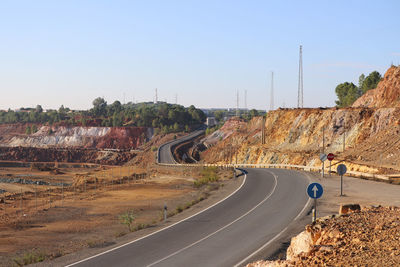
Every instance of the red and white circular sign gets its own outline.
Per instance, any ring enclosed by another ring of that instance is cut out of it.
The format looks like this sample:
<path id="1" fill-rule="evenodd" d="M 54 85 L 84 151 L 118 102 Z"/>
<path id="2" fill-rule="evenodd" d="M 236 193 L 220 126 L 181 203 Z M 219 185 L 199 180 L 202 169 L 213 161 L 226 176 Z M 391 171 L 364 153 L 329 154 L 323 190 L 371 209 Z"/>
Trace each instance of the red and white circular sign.
<path id="1" fill-rule="evenodd" d="M 333 153 L 329 153 L 327 156 L 327 158 L 330 162 L 331 161 L 334 159 L 334 154 Z"/>

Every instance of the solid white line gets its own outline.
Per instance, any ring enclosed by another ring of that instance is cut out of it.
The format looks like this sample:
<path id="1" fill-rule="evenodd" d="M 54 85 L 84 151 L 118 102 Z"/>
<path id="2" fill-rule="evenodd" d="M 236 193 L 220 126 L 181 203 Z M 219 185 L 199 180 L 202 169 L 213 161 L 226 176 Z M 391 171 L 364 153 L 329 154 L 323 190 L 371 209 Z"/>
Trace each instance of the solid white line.
<path id="1" fill-rule="evenodd" d="M 308 200 L 302 210 L 296 217 L 294 220 L 296 220 L 294 221 L 298 220 L 305 210 L 309 205 L 311 201 L 311 198 L 308 198 Z M 311 182 L 311 178 L 306 172 L 305 175 L 307 178 L 309 182 L 310 184 Z"/>
<path id="2" fill-rule="evenodd" d="M 201 213 L 206 211 L 211 208 L 215 206 L 229 198 L 242 188 L 246 181 L 247 177 L 246 173 L 243 180 L 243 181 L 239 188 L 238 188 L 228 196 L 214 204 L 186 218 L 173 224 L 156 231 L 147 235 L 129 242 L 114 248 L 108 250 L 90 257 L 81 260 L 65 266 L 66 267 L 74 266 L 75 265 L 86 261 L 105 254 L 123 247 L 139 241 L 143 239 L 158 233 L 174 226 L 180 223 L 190 219 L 195 216 L 196 216 Z"/>
<path id="3" fill-rule="evenodd" d="M 240 266 L 250 259 L 262 250 L 269 245 L 284 233 L 288 228 L 289 227 L 286 227 L 280 232 L 270 240 L 262 246 L 247 257 L 240 262 L 234 265 L 234 267 L 236 267 Z M 304 211 L 308 206 L 311 199 L 309 198 L 305 205 L 298 215 L 296 217 L 294 220 L 297 220 Z M 310 183 L 311 181 L 310 177 L 306 174 L 308 180 L 309 180 Z"/>
<path id="4" fill-rule="evenodd" d="M 253 211 L 271 197 L 275 190 L 277 185 L 277 179 L 276 175 L 270 172 L 273 176 L 275 181 L 275 184 L 272 191 L 264 199 L 251 209 L 233 221 L 221 228 L 212 233 L 197 241 L 173 253 L 159 260 L 148 265 L 146 266 L 149 267 L 153 266 L 173 256 L 178 254 L 183 251 L 199 243 L 225 229 L 236 222 L 240 220 L 244 217 L 246 216 Z"/>

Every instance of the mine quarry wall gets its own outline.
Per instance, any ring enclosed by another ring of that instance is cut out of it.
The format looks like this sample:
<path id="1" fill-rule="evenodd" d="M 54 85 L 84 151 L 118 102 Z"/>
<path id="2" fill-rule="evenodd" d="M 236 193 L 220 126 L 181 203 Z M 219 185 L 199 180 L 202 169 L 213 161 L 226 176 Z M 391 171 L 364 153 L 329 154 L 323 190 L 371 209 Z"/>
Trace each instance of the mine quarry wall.
<path id="1" fill-rule="evenodd" d="M 0 125 L 0 147 L 34 147 L 38 148 L 61 147 L 79 147 L 86 148 L 109 149 L 134 149 L 153 137 L 153 129 L 144 127 L 72 127 L 60 126 L 56 127 L 44 126 L 40 126 L 37 132 L 29 135 L 24 133 L 26 125 L 22 124 L 15 124 L 9 125 Z"/>
<path id="2" fill-rule="evenodd" d="M 358 161 L 374 161 L 382 151 L 393 157 L 400 156 L 397 147 L 393 143 L 399 140 L 400 108 L 357 108 L 346 108 L 342 109 L 334 108 L 325 109 L 321 108 L 311 109 L 281 109 L 269 112 L 266 118 L 265 127 L 266 144 L 261 144 L 262 117 L 253 118 L 250 122 L 235 122 L 229 121 L 218 131 L 203 141 L 212 147 L 201 155 L 205 161 L 212 163 L 228 163 L 232 162 L 254 164 L 291 164 L 311 166 L 321 166 L 319 155 L 322 151 L 322 141 L 324 135 L 325 143 L 325 153 L 334 153 L 339 160 Z M 364 166 L 368 172 L 378 172 L 377 168 Z M 354 164 L 353 171 L 362 171 L 359 164 Z M 345 135 L 346 148 L 343 153 L 343 135 Z M 220 142 L 215 142 L 215 136 L 220 138 Z"/>

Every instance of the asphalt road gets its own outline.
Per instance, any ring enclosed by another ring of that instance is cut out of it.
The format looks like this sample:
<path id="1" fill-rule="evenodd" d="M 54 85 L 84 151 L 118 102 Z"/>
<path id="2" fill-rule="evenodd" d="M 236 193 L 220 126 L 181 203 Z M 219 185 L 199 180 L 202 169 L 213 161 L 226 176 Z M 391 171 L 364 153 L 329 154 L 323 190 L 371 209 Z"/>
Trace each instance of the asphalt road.
<path id="1" fill-rule="evenodd" d="M 133 242 L 74 264 L 73 266 L 199 266 L 233 266 L 241 262 L 261 247 L 267 247 L 270 242 L 283 233 L 289 224 L 301 218 L 306 211 L 305 207 L 309 204 L 306 189 L 309 181 L 305 175 L 299 172 L 279 169 L 247 169 L 247 175 L 241 187 L 236 192 L 223 201 L 202 212 L 161 231 L 155 233 Z"/>
<path id="2" fill-rule="evenodd" d="M 166 143 L 161 146 L 160 146 L 158 155 L 159 159 L 158 163 L 167 163 L 172 164 L 176 163 L 172 155 L 171 150 L 173 146 L 178 144 L 192 139 L 204 133 L 204 130 L 197 130 L 190 134 L 181 138 Z"/>

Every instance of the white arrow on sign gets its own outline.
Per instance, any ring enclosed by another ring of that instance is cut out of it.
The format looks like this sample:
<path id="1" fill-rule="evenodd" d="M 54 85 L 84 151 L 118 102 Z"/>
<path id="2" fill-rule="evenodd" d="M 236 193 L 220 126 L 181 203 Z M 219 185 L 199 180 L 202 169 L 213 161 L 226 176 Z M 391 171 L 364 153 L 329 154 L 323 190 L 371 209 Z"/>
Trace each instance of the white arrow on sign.
<path id="1" fill-rule="evenodd" d="M 313 188 L 312 189 L 312 190 L 314 194 L 314 198 L 318 197 L 317 196 L 317 193 L 318 189 L 316 185 L 315 184 Z"/>

